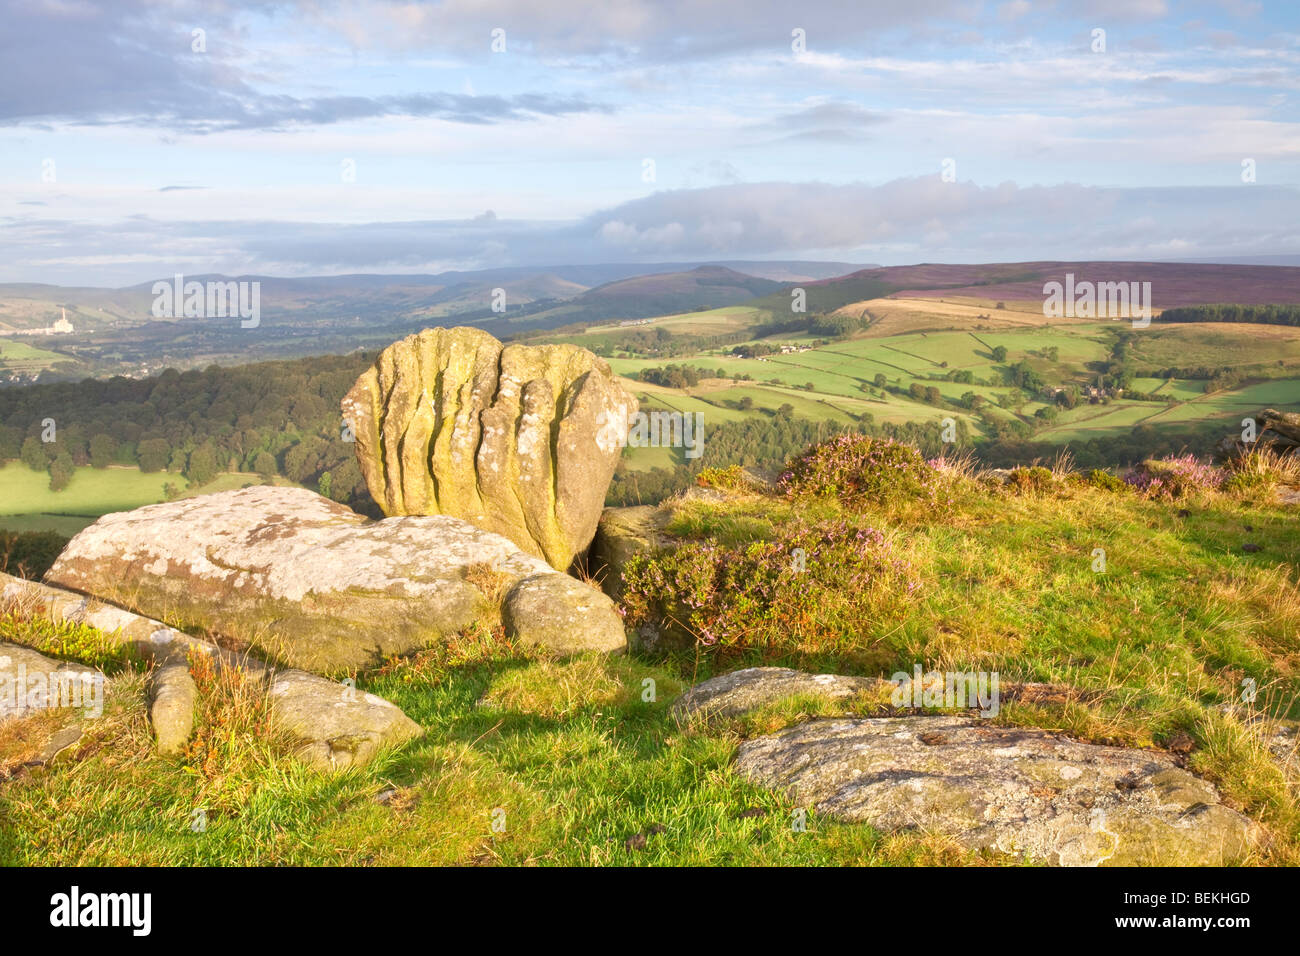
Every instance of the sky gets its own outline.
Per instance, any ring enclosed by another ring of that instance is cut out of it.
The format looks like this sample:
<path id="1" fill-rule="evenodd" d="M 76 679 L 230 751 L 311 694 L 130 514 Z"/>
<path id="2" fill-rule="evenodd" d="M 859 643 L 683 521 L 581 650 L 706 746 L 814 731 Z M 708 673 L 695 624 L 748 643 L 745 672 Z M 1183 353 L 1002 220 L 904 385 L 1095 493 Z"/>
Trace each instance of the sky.
<path id="1" fill-rule="evenodd" d="M 222 0 L 0 0 L 0 281 L 122 286 L 180 273 L 299 275 L 420 272 L 556 264 L 803 258 L 886 264 L 1074 259 L 1183 259 L 1300 255 L 1300 3 L 1245 0 L 924 0 L 822 3 L 763 0 L 447 0 L 443 2 Z"/>

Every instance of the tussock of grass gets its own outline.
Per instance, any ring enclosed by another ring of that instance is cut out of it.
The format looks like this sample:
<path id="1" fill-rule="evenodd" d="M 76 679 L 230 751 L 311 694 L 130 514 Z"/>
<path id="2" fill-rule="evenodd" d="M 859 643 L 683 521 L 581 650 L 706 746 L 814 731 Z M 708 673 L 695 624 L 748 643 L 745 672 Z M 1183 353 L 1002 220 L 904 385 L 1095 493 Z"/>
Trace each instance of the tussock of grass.
<path id="1" fill-rule="evenodd" d="M 505 671 L 493 679 L 479 705 L 504 711 L 555 719 L 567 718 L 587 708 L 628 707 L 637 699 L 647 703 L 664 695 L 675 696 L 683 689 L 682 682 L 671 679 L 665 681 L 660 673 L 638 662 L 619 657 L 609 658 L 591 654 L 585 654 L 562 661 L 542 657 L 526 666 Z"/>

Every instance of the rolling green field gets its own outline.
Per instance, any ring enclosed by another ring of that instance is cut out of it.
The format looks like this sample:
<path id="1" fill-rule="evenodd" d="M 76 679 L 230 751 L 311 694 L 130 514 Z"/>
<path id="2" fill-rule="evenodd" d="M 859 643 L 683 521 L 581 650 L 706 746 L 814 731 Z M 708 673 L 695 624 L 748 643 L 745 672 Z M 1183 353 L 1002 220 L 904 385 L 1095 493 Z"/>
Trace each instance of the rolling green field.
<path id="1" fill-rule="evenodd" d="M 0 338 L 0 373 L 35 373 L 50 367 L 56 362 L 70 361 L 69 357 L 58 353 L 6 338 Z"/>
<path id="2" fill-rule="evenodd" d="M 117 466 L 99 469 L 86 466 L 77 468 L 69 485 L 58 492 L 50 491 L 48 473 L 35 471 L 20 462 L 10 461 L 0 465 L 0 529 L 10 531 L 53 531 L 66 535 L 75 534 L 105 514 L 165 501 L 164 485 L 171 484 L 181 489 L 181 497 L 227 490 L 264 482 L 257 474 L 223 473 L 200 488 L 187 488 L 185 479 L 180 475 L 167 472 L 145 473 L 136 468 Z M 286 479 L 276 478 L 275 484 L 291 484 Z"/>
<path id="3" fill-rule="evenodd" d="M 825 342 L 813 349 L 746 359 L 732 354 L 727 346 L 664 359 L 623 353 L 609 360 L 614 372 L 627 377 L 670 364 L 694 365 L 711 373 L 719 369 L 728 379 L 706 379 L 687 389 L 664 389 L 627 379 L 627 388 L 656 407 L 701 411 L 712 424 L 735 420 L 736 414 L 769 414 L 788 402 L 801 417 L 847 424 L 867 413 L 874 422 L 895 424 L 965 418 L 975 435 L 989 431 L 963 404 L 969 392 L 985 399 L 984 416 L 1002 421 L 1019 420 L 1034 428 L 1034 441 L 1065 443 L 1126 434 L 1138 425 L 1219 428 L 1226 434 L 1239 430 L 1241 418 L 1267 407 L 1300 408 L 1300 329 L 1276 326 L 1158 325 L 1139 330 L 1115 321 L 1026 324 L 1027 314 L 1018 316 L 1021 324 L 999 327 L 972 324 L 965 304 L 954 306 L 949 330 L 919 329 L 881 337 L 869 329 L 853 337 Z M 1033 417 L 1048 401 L 1041 395 L 1029 395 L 1006 385 L 1005 370 L 1022 360 L 1050 386 L 1086 388 L 1110 359 L 1119 333 L 1132 331 L 1131 359 L 1140 372 L 1131 390 L 1173 398 L 1173 402 L 1136 400 L 1120 397 L 1060 410 L 1057 419 L 1049 424 Z M 1226 368 L 1240 372 L 1244 379 L 1239 386 L 1206 393 L 1207 380 L 1153 375 L 1166 369 Z M 913 385 L 938 389 L 941 404 L 917 401 L 908 393 Z M 759 342 L 776 347 L 808 344 L 810 338 L 778 334 Z M 674 334 L 689 334 L 683 316 L 671 316 L 653 322 L 675 325 Z M 629 467 L 648 468 L 650 457 L 630 449 Z M 947 305 L 937 301 L 926 308 L 932 326 Z M 713 310 L 733 322 L 745 319 L 743 309 Z M 969 372 L 972 383 L 944 380 L 953 372 Z M 1007 349 L 1006 361 L 998 362 L 992 354 L 998 346 Z M 744 397 L 754 402 L 749 413 L 738 410 Z"/>

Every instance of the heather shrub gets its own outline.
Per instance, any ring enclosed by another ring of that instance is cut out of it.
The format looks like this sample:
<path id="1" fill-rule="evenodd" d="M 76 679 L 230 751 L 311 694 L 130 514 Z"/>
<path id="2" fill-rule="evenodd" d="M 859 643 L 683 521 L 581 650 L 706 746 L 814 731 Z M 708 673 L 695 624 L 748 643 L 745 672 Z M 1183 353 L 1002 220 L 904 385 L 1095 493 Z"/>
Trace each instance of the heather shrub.
<path id="1" fill-rule="evenodd" d="M 868 633 L 910 606 L 920 583 L 908 561 L 895 554 L 892 543 L 876 528 L 860 528 L 842 520 L 809 525 L 794 523 L 779 528 L 774 538 L 726 546 L 710 541 L 685 543 L 676 549 L 633 557 L 623 570 L 625 622 L 637 629 L 649 650 L 691 647 L 716 660 L 747 656 L 763 660 L 794 660 L 838 649 L 851 654 L 869 646 Z"/>
<path id="2" fill-rule="evenodd" d="M 1128 471 L 1124 477 L 1125 482 L 1149 497 L 1173 499 L 1208 491 L 1218 491 L 1223 485 L 1228 473 L 1212 465 L 1201 461 L 1191 454 L 1148 460 Z"/>
<path id="3" fill-rule="evenodd" d="M 778 481 L 777 489 L 790 497 L 834 497 L 850 508 L 871 504 L 886 504 L 906 500 L 919 500 L 931 506 L 947 506 L 952 504 L 942 472 L 926 461 L 916 447 L 889 439 L 875 438 L 859 434 L 842 434 L 823 443 L 812 446 L 787 464 L 787 469 Z"/>

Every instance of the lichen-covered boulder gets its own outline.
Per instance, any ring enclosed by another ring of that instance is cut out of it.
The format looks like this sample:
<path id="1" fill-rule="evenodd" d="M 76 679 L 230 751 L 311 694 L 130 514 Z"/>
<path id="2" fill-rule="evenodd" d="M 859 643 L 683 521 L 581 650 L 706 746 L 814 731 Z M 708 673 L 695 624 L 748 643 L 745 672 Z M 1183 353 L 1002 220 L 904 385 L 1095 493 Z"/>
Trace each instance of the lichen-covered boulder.
<path id="1" fill-rule="evenodd" d="M 382 747 L 395 745 L 420 735 L 422 729 L 393 703 L 345 684 L 333 682 L 301 671 L 277 671 L 273 676 L 268 690 L 277 726 L 299 740 L 295 755 L 305 762 L 324 770 L 340 770 L 368 763 Z"/>
<path id="2" fill-rule="evenodd" d="M 617 652 L 626 649 L 626 634 L 621 617 L 612 601 L 603 593 L 569 576 L 557 573 L 547 573 L 525 578 L 512 588 L 506 597 L 502 608 L 503 620 L 507 634 L 523 643 L 547 647 L 561 654 L 579 653 L 584 651 Z"/>
<path id="3" fill-rule="evenodd" d="M 848 822 L 866 822 L 881 830 L 922 829 L 948 835 L 965 846 L 1057 865 L 1226 865 L 1245 856 L 1261 835 L 1259 825 L 1222 803 L 1215 786 L 1180 767 L 1170 754 L 1084 743 L 1042 730 L 1001 726 L 965 717 L 913 716 L 908 717 L 816 720 L 740 744 L 734 770 L 750 782 L 781 791 L 803 806 Z"/>
<path id="4" fill-rule="evenodd" d="M 45 577 L 49 584 L 78 591 L 190 631 L 198 631 L 232 649 L 252 648 L 271 661 L 319 673 L 334 674 L 370 667 L 388 656 L 413 651 L 477 621 L 492 627 L 501 620 L 501 606 L 515 584 L 540 574 L 560 576 L 544 560 L 524 552 L 505 538 L 449 516 L 402 517 L 373 521 L 305 489 L 256 486 L 106 515 L 72 539 Z M 589 608 L 578 627 L 602 627 L 619 619 L 612 606 Z M 604 596 L 574 580 L 573 584 L 604 600 Z"/>
<path id="5" fill-rule="evenodd" d="M 355 435 L 357 458 L 371 495 L 388 516 L 448 514 L 505 537 L 563 572 L 590 543 L 637 403 L 620 385 L 605 361 L 574 345 L 504 346 L 485 331 L 462 328 L 425 330 L 387 347 L 342 400 L 342 413 Z"/>

